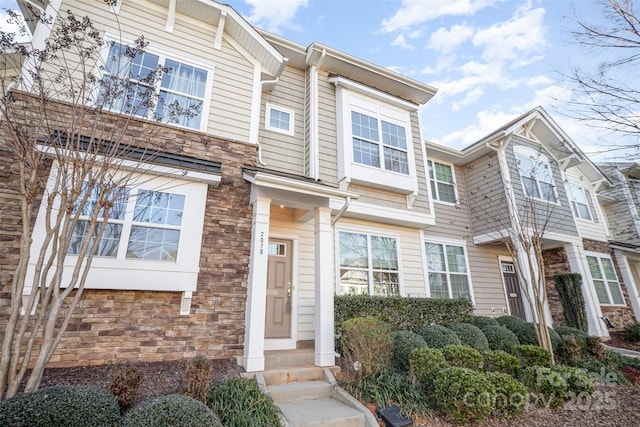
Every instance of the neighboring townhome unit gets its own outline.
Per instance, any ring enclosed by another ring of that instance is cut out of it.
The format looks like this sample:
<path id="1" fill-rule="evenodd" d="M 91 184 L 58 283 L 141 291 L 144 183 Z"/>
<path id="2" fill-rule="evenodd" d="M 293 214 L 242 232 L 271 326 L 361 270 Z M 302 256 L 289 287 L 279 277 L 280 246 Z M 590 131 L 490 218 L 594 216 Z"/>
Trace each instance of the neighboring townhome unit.
<path id="1" fill-rule="evenodd" d="M 454 150 L 431 143 L 427 144 L 429 162 L 433 164 L 435 180 L 432 180 L 432 192 L 439 194 L 438 185 L 442 185 L 447 202 L 436 204 L 436 229 L 447 235 L 464 236 L 470 261 L 469 269 L 475 291 L 476 311 L 489 314 L 500 313 L 515 315 L 531 321 L 535 318 L 524 294 L 528 290 L 517 281 L 516 268 L 529 275 L 530 268 L 522 263 L 527 250 L 516 236 L 519 231 L 541 236 L 547 299 L 545 315 L 549 324 L 560 325 L 566 323 L 560 298 L 554 284 L 554 275 L 573 272 L 581 275 L 590 335 L 608 336 L 605 317 L 618 329 L 631 322 L 633 317 L 625 285 L 628 279 L 609 242 L 606 221 L 597 199 L 598 191 L 610 185 L 606 178 L 541 107 L 537 107 L 461 151 Z M 453 203 L 444 184 L 448 178 L 437 180 L 437 167 L 441 169 L 448 164 L 456 171 L 457 190 L 459 194 Z M 517 255 L 513 260 L 504 242 L 512 244 Z M 495 286 L 499 282 L 504 289 Z"/>

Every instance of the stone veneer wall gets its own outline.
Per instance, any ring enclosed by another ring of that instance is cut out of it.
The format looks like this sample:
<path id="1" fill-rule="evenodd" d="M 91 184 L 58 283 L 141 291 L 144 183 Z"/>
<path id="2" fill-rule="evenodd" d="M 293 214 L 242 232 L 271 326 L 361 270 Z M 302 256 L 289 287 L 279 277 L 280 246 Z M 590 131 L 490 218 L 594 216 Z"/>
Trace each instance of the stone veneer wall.
<path id="1" fill-rule="evenodd" d="M 543 251 L 543 255 L 545 270 L 545 287 L 553 322 L 553 326 L 567 325 L 564 315 L 564 311 L 559 294 L 555 286 L 554 275 L 559 274 L 570 273 L 571 271 L 568 261 L 565 249 L 562 247 Z"/>
<path id="2" fill-rule="evenodd" d="M 620 272 L 619 265 L 613 250 L 608 242 L 595 241 L 587 239 L 583 239 L 583 244 L 585 251 L 609 254 L 613 262 L 616 274 L 621 286 L 626 305 L 627 306 L 601 306 L 601 308 L 603 315 L 608 317 L 615 327 L 614 330 L 620 330 L 626 325 L 635 321 L 635 318 L 629 301 L 630 301 L 627 290 L 627 286 L 624 282 Z"/>
<path id="3" fill-rule="evenodd" d="M 243 179 L 242 166 L 255 166 L 256 148 L 252 145 L 219 139 L 207 134 L 158 124 L 141 120 L 133 120 L 126 131 L 133 145 L 146 145 L 150 134 L 153 147 L 159 150 L 222 162 L 222 178 L 219 184 L 208 189 L 197 290 L 193 295 L 190 316 L 179 316 L 181 294 L 172 292 L 87 290 L 49 366 L 55 367 L 106 363 L 118 359 L 146 361 L 163 361 L 202 356 L 209 358 L 232 358 L 241 356 L 243 349 L 252 212 L 249 202 L 250 184 Z M 0 143 L 0 330 L 7 319 L 10 300 L 11 278 L 18 261 L 20 211 L 17 192 L 18 186 L 15 163 L 6 144 Z"/>

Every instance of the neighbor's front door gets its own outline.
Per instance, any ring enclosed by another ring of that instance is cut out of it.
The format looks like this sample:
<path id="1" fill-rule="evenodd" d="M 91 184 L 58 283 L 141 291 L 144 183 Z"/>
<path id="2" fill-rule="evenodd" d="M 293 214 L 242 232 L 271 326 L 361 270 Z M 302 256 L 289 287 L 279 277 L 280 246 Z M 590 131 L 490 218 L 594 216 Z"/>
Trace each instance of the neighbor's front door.
<path id="1" fill-rule="evenodd" d="M 501 268 L 507 294 L 507 298 L 511 315 L 519 317 L 526 320 L 520 286 L 516 273 L 514 264 L 511 262 L 501 262 Z"/>
<path id="2" fill-rule="evenodd" d="M 292 242 L 290 240 L 270 239 L 268 247 L 268 266 L 267 289 L 265 331 L 265 338 L 289 338 L 291 335 L 291 294 L 292 290 L 291 277 Z"/>

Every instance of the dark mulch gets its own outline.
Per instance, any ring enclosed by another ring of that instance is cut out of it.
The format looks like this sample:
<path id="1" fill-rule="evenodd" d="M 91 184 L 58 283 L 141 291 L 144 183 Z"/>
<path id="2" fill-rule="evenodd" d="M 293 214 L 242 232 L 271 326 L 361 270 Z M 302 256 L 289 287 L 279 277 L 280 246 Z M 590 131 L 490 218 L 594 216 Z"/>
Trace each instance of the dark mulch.
<path id="1" fill-rule="evenodd" d="M 631 350 L 640 352 L 640 342 L 630 342 L 625 339 L 626 333 L 623 331 L 609 331 L 611 337 L 608 341 L 604 341 L 604 345 L 605 344 L 609 346 Z"/>
<path id="2" fill-rule="evenodd" d="M 139 402 L 153 397 L 175 393 L 180 390 L 180 381 L 184 374 L 185 370 L 183 361 L 170 361 L 168 362 L 140 362 L 133 364 L 143 375 L 144 379 L 140 387 Z M 114 377 L 113 368 L 109 365 L 99 365 L 95 366 L 86 366 L 63 368 L 50 368 L 45 370 L 40 388 L 56 385 L 68 384 L 73 385 L 97 385 L 108 389 Z M 243 368 L 237 365 L 236 360 L 224 359 L 210 360 L 211 369 L 210 378 L 212 382 L 225 380 L 238 376 L 243 372 Z"/>

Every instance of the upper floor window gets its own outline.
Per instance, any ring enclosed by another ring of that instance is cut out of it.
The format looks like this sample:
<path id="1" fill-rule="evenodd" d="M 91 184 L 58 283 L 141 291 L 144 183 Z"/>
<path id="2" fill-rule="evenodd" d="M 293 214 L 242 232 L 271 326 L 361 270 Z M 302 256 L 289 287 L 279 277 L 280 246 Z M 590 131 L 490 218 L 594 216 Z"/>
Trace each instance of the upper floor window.
<path id="1" fill-rule="evenodd" d="M 556 203 L 557 199 L 552 172 L 548 159 L 542 154 L 530 149 L 523 147 L 516 147 L 516 158 L 520 175 L 525 192 L 528 197 L 544 200 L 550 202 Z"/>
<path id="2" fill-rule="evenodd" d="M 430 290 L 430 297 L 458 298 L 461 297 L 471 299 L 469 272 L 467 266 L 467 261 L 464 247 L 459 245 L 425 242 L 429 286 Z"/>
<path id="3" fill-rule="evenodd" d="M 125 45 L 113 42 L 110 46 L 103 77 L 101 96 L 106 108 L 147 118 L 161 120 L 186 127 L 198 129 L 202 129 L 206 103 L 208 74 L 206 70 L 159 55 L 148 52 L 136 52 Z"/>
<path id="4" fill-rule="evenodd" d="M 406 194 L 416 193 L 418 189 L 416 158 L 414 152 L 414 139 L 412 131 L 412 114 L 416 114 L 417 109 L 415 105 L 386 93 L 368 87 L 341 77 L 333 77 L 329 80 L 336 85 L 336 95 L 338 179 L 343 187 L 351 182 L 381 188 L 390 191 Z"/>
<path id="5" fill-rule="evenodd" d="M 352 137 L 353 141 L 353 162 L 404 174 L 409 174 L 406 133 L 404 127 L 351 110 Z"/>
<path id="6" fill-rule="evenodd" d="M 435 200 L 450 203 L 457 203 L 456 189 L 453 166 L 428 160 L 428 164 L 429 176 L 432 194 Z"/>
<path id="7" fill-rule="evenodd" d="M 624 297 L 618 280 L 615 271 L 612 260 L 607 256 L 598 256 L 592 255 L 586 257 L 587 259 L 591 276 L 599 301 L 600 305 L 625 305 Z"/>
<path id="8" fill-rule="evenodd" d="M 282 107 L 267 103 L 266 108 L 265 127 L 266 129 L 291 135 L 294 135 L 294 111 Z"/>
<path id="9" fill-rule="evenodd" d="M 362 294 L 390 296 L 399 294 L 399 268 L 396 238 L 363 233 L 340 231 L 338 236 L 339 240 L 339 258 L 340 294 Z"/>
<path id="10" fill-rule="evenodd" d="M 570 187 L 571 203 L 574 215 L 577 218 L 588 220 L 593 220 L 594 216 L 592 213 L 589 193 L 581 186 L 573 184 Z"/>

